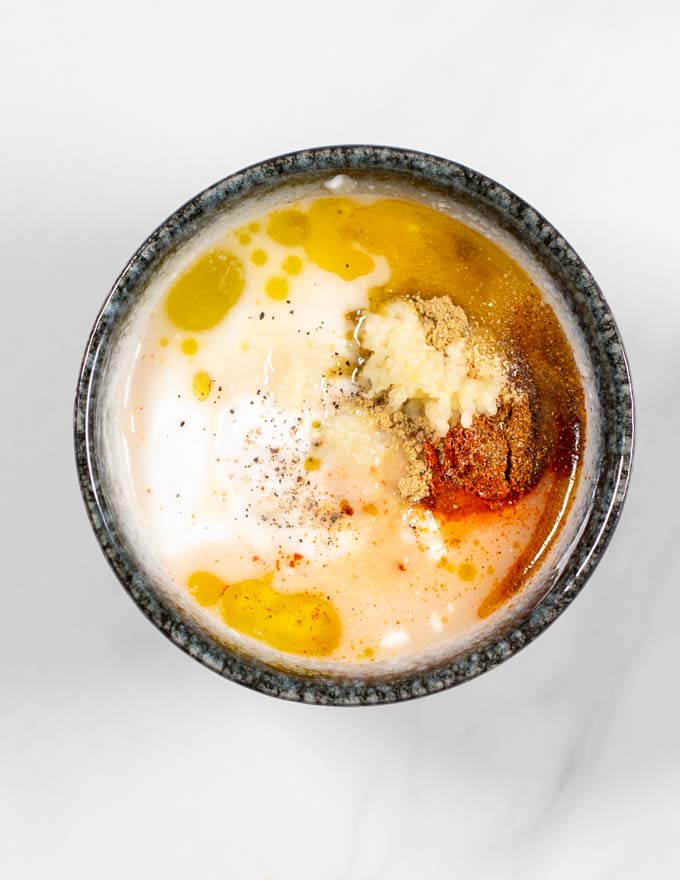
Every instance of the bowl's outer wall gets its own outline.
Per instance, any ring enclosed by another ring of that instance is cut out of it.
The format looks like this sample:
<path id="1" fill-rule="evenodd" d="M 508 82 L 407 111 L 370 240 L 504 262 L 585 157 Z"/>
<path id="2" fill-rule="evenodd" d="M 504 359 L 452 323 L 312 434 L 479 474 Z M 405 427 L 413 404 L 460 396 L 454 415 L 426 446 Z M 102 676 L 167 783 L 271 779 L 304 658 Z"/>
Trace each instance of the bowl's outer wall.
<path id="1" fill-rule="evenodd" d="M 224 677 L 272 696 L 311 703 L 337 705 L 368 705 L 406 700 L 442 690 L 467 681 L 507 659 L 543 632 L 575 598 L 596 566 L 608 544 L 621 512 L 632 463 L 634 432 L 633 398 L 627 360 L 615 321 L 592 275 L 562 236 L 539 213 L 503 186 L 468 168 L 448 160 L 408 150 L 371 146 L 339 146 L 305 150 L 262 162 L 219 181 L 181 207 L 156 230 L 130 260 L 113 287 L 98 316 L 82 362 L 75 403 L 74 424 L 76 460 L 81 489 L 93 529 L 114 572 L 143 613 L 180 648 Z M 594 390 L 600 405 L 601 455 L 594 477 L 593 498 L 587 523 L 552 588 L 519 623 L 484 646 L 435 667 L 389 679 L 310 676 L 279 670 L 230 650 L 182 620 L 130 554 L 107 500 L 97 441 L 99 391 L 109 348 L 120 324 L 163 261 L 203 228 L 221 211 L 253 192 L 265 193 L 287 183 L 343 172 L 397 175 L 472 205 L 526 246 L 558 285 L 586 346 L 592 363 Z"/>

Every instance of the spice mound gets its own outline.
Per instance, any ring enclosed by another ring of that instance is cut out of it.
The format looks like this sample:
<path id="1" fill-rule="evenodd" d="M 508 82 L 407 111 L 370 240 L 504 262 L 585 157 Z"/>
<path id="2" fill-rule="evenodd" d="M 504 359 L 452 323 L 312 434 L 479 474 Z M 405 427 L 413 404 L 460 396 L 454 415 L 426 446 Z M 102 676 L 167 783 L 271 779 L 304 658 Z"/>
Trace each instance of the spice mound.
<path id="1" fill-rule="evenodd" d="M 547 457 L 539 447 L 535 408 L 535 395 L 526 374 L 520 379 L 488 341 L 476 333 L 465 312 L 447 297 L 423 298 L 416 296 L 388 303 L 381 311 L 361 317 L 357 336 L 366 354 L 359 376 L 366 405 L 373 410 L 381 428 L 397 433 L 407 462 L 407 472 L 398 485 L 403 496 L 412 503 L 423 501 L 447 514 L 472 507 L 496 507 L 520 497 L 536 484 Z"/>
<path id="2" fill-rule="evenodd" d="M 419 298 L 391 301 L 379 312 L 366 314 L 361 331 L 360 343 L 369 353 L 361 373 L 367 396 L 372 399 L 384 398 L 391 412 L 406 406 L 406 411 L 425 418 L 435 436 L 445 436 L 452 423 L 459 423 L 468 428 L 476 414 L 494 415 L 497 410 L 497 400 L 504 383 L 504 370 L 501 361 L 489 354 L 483 355 L 475 340 L 465 313 L 444 296 L 428 301 Z"/>

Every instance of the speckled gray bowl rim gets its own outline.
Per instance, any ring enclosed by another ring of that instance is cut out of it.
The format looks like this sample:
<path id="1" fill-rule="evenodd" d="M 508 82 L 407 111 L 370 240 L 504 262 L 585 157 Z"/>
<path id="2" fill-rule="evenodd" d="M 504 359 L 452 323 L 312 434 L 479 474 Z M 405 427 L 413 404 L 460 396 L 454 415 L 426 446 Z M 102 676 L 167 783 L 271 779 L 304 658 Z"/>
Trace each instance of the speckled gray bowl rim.
<path id="1" fill-rule="evenodd" d="M 75 401 L 74 436 L 77 467 L 82 494 L 95 535 L 117 578 L 144 614 L 178 647 L 223 677 L 268 695 L 306 703 L 349 706 L 392 703 L 431 694 L 466 682 L 513 656 L 546 629 L 577 596 L 603 555 L 619 518 L 626 493 L 633 452 L 634 424 L 633 396 L 625 352 L 612 313 L 590 272 L 564 238 L 533 208 L 500 184 L 456 162 L 416 151 L 382 146 L 350 145 L 308 149 L 257 163 L 214 184 L 179 208 L 140 247 L 116 281 L 95 322 L 82 362 Z M 126 315 L 164 258 L 204 227 L 220 211 L 257 190 L 262 192 L 301 178 L 337 174 L 344 171 L 398 174 L 471 204 L 526 245 L 551 274 L 560 276 L 568 307 L 584 339 L 594 366 L 594 384 L 602 415 L 602 458 L 586 527 L 569 552 L 563 570 L 548 593 L 516 624 L 484 645 L 445 663 L 389 678 L 306 675 L 275 669 L 256 659 L 233 652 L 182 619 L 129 552 L 103 488 L 97 449 L 97 405 L 106 353 L 119 321 Z"/>

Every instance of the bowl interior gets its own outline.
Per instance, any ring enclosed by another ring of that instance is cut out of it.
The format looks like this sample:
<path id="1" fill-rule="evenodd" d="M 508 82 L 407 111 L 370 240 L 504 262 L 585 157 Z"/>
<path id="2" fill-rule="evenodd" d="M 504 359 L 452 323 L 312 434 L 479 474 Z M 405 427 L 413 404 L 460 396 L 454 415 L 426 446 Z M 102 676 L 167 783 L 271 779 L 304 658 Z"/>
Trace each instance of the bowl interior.
<path id="1" fill-rule="evenodd" d="M 563 238 L 538 213 L 500 185 L 456 163 L 409 151 L 359 146 L 310 150 L 261 163 L 217 183 L 175 212 L 139 249 L 115 284 L 94 326 L 83 363 L 76 401 L 75 424 L 76 452 L 82 491 L 96 535 L 118 578 L 144 613 L 180 647 L 223 676 L 277 697 L 338 705 L 390 702 L 430 693 L 463 682 L 507 658 L 547 627 L 578 593 L 603 552 L 619 514 L 627 483 L 633 440 L 632 394 L 624 352 L 613 318 L 591 275 Z M 125 374 L 120 365 L 130 361 L 136 327 L 155 299 L 168 268 L 224 222 L 232 222 L 256 200 L 264 207 L 285 191 L 295 197 L 338 173 L 379 178 L 387 188 L 405 181 L 417 187 L 423 199 L 435 203 L 496 240 L 529 272 L 557 313 L 573 349 L 586 391 L 587 422 L 585 452 L 573 503 L 566 520 L 535 575 L 530 578 L 512 612 L 472 633 L 468 641 L 394 667 L 376 667 L 358 677 L 356 670 L 317 668 L 308 662 L 303 666 L 265 651 L 254 657 L 243 643 L 224 644 L 193 616 L 189 604 L 183 603 L 136 528 L 130 499 L 119 479 L 120 451 L 115 442 L 118 410 Z"/>

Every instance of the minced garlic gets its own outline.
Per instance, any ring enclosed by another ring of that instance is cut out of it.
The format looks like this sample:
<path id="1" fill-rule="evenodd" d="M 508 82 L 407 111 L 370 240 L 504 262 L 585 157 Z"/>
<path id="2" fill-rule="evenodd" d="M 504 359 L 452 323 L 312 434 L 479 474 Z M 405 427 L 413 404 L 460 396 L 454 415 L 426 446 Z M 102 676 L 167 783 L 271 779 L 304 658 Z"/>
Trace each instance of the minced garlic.
<path id="1" fill-rule="evenodd" d="M 427 310 L 417 306 L 414 301 L 406 299 L 390 301 L 379 312 L 366 314 L 361 326 L 360 343 L 369 352 L 359 376 L 369 400 L 384 396 L 389 410 L 396 411 L 403 407 L 410 412 L 422 412 L 435 437 L 443 437 L 452 425 L 470 426 L 475 415 L 496 415 L 499 397 L 505 383 L 505 371 L 499 358 L 489 355 L 481 357 L 472 341 L 467 321 L 453 305 L 443 351 L 435 346 L 443 338 L 440 322 L 437 340 L 433 339 Z M 421 302 L 436 304 L 435 300 Z"/>

